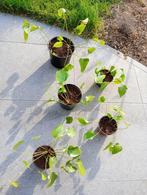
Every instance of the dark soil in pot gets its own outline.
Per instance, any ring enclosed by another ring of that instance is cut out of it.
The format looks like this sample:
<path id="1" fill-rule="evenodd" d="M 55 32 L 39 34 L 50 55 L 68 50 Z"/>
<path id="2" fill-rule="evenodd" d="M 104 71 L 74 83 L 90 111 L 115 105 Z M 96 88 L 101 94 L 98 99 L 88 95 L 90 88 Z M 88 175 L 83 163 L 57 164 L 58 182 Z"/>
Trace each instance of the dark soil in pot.
<path id="1" fill-rule="evenodd" d="M 63 39 L 63 46 L 59 48 L 53 48 L 53 45 L 58 41 L 56 36 L 55 38 L 51 39 L 49 43 L 49 48 L 51 60 L 52 65 L 58 68 L 62 68 L 69 63 L 73 52 L 74 52 L 74 46 L 73 42 L 69 39 L 65 37 L 63 37 L 64 41 Z"/>
<path id="2" fill-rule="evenodd" d="M 112 118 L 107 117 L 109 116 L 105 116 L 101 118 L 99 122 L 99 130 L 101 135 L 110 135 L 116 132 L 117 130 L 117 122 Z"/>
<path id="3" fill-rule="evenodd" d="M 105 75 L 105 77 L 103 81 L 104 82 L 108 82 L 109 83 L 113 81 L 113 76 L 112 76 L 110 71 L 106 69 L 104 69 L 100 71 L 101 75 Z M 100 87 L 101 87 L 101 84 L 96 84 Z"/>
<path id="4" fill-rule="evenodd" d="M 58 97 L 60 101 L 61 106 L 66 109 L 69 110 L 75 107 L 75 105 L 81 101 L 82 95 L 81 90 L 75 85 L 71 84 L 68 84 L 64 85 L 64 86 L 66 90 L 67 91 L 63 93 L 59 93 L 58 91 Z"/>
<path id="5" fill-rule="evenodd" d="M 38 147 L 33 154 L 33 161 L 36 166 L 41 169 L 47 169 L 49 168 L 49 164 L 48 161 L 49 163 L 49 158 L 52 157 L 56 156 L 56 154 L 53 148 L 47 145 L 43 145 L 43 146 Z"/>

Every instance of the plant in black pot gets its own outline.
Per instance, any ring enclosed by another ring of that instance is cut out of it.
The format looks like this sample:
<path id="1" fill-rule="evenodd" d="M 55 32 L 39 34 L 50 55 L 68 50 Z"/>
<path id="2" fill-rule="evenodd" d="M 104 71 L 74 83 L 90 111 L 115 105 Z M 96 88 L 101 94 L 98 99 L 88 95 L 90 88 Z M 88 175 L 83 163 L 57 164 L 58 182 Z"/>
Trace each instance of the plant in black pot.
<path id="1" fill-rule="evenodd" d="M 124 71 L 124 69 L 122 69 L 122 68 L 118 70 L 115 66 L 111 66 L 110 68 L 107 68 L 103 66 L 104 67 L 96 68 L 95 71 L 95 82 L 100 88 L 100 90 L 104 90 L 110 83 L 112 83 L 116 85 L 118 85 L 118 93 L 121 98 L 126 93 L 128 88 L 127 87 L 124 83 L 126 78 Z"/>
<path id="2" fill-rule="evenodd" d="M 51 134 L 53 138 L 52 142 L 46 145 L 42 145 L 38 147 L 37 148 L 34 152 L 32 156 L 32 160 L 35 165 L 39 168 L 38 174 L 40 175 L 42 180 L 46 182 L 47 186 L 47 187 L 51 187 L 54 184 L 58 177 L 58 173 L 60 169 L 65 172 L 68 173 L 74 173 L 78 171 L 80 175 L 84 176 L 86 172 L 82 161 L 80 157 L 81 157 L 82 152 L 81 148 L 76 145 L 66 145 L 60 148 L 60 147 L 56 145 L 60 145 L 59 141 L 60 142 L 64 136 L 74 137 L 76 133 L 76 131 L 73 127 L 69 127 L 68 124 L 72 123 L 71 119 L 73 118 L 68 116 L 67 118 L 66 116 L 66 127 L 62 124 L 59 125 L 51 131 Z M 25 144 L 25 140 L 20 140 L 22 141 L 17 142 L 13 148 L 13 149 L 18 150 L 18 148 L 22 145 L 20 144 Z M 31 170 L 31 162 L 24 160 L 23 161 L 24 167 Z M 19 181 L 12 181 L 10 185 L 14 187 L 16 187 L 20 186 L 20 185 Z"/>
<path id="3" fill-rule="evenodd" d="M 115 106 L 113 109 L 113 110 L 112 114 L 108 113 L 100 119 L 98 129 L 97 127 L 97 132 L 98 130 L 99 134 L 104 135 L 110 135 L 116 132 L 118 128 L 118 123 L 125 118 L 124 117 L 125 114 L 120 107 Z"/>
<path id="4" fill-rule="evenodd" d="M 82 96 L 82 92 L 81 92 L 80 88 L 73 84 L 65 84 L 65 82 L 68 78 L 69 74 L 69 70 L 70 71 L 72 70 L 74 66 L 70 64 L 68 64 L 62 69 L 57 71 L 56 74 L 56 80 L 59 85 L 58 93 L 58 97 L 60 105 L 64 108 L 68 110 L 73 109 L 77 103 L 78 104 L 81 100 Z"/>

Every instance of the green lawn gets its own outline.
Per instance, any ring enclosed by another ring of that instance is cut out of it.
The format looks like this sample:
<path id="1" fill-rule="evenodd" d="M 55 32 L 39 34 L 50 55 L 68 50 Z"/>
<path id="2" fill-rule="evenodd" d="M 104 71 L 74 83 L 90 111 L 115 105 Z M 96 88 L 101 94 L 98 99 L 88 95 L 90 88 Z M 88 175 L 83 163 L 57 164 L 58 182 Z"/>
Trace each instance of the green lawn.
<path id="1" fill-rule="evenodd" d="M 57 10 L 60 8 L 64 8 L 69 11 L 68 12 L 69 17 L 68 18 L 68 27 L 71 31 L 74 27 L 76 27 L 79 21 L 84 19 L 88 17 L 89 19 L 89 23 L 87 27 L 85 32 L 87 35 L 91 35 L 95 33 L 101 27 L 103 19 L 109 12 L 111 5 L 120 1 L 121 0 L 0 0 L 0 11 L 5 12 L 22 15 L 27 15 L 41 21 L 44 21 L 45 23 L 52 24 L 56 25 L 60 27 L 63 27 L 63 22 L 58 18 L 57 14 Z"/>

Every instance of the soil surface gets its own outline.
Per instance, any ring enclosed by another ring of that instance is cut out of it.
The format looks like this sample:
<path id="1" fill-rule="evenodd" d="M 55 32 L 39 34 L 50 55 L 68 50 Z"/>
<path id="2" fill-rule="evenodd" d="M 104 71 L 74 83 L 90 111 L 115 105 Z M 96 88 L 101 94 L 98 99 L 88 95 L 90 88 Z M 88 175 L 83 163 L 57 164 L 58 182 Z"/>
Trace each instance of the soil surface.
<path id="1" fill-rule="evenodd" d="M 33 161 L 36 166 L 41 169 L 47 169 L 49 168 L 49 164 L 48 162 L 50 157 L 52 157 L 56 156 L 54 149 L 49 146 L 45 145 L 43 146 L 41 146 L 36 149 L 33 155 Z"/>
<path id="2" fill-rule="evenodd" d="M 109 116 L 105 116 L 101 118 L 99 123 L 99 127 L 101 131 L 100 130 L 100 134 L 105 135 L 110 135 L 114 133 L 115 131 L 116 133 L 117 128 L 117 124 L 115 120 L 111 118 L 107 117 Z"/>
<path id="3" fill-rule="evenodd" d="M 111 12 L 111 16 L 105 19 L 104 31 L 98 35 L 102 38 L 106 41 L 107 44 L 123 53 L 125 56 L 129 56 L 133 58 L 147 66 L 147 0 L 123 0 L 119 5 L 115 5 L 112 9 Z"/>
<path id="4" fill-rule="evenodd" d="M 113 80 L 113 76 L 111 75 L 110 71 L 105 69 L 106 70 L 101 70 L 101 74 L 106 76 L 103 81 L 104 82 L 111 82 Z"/>

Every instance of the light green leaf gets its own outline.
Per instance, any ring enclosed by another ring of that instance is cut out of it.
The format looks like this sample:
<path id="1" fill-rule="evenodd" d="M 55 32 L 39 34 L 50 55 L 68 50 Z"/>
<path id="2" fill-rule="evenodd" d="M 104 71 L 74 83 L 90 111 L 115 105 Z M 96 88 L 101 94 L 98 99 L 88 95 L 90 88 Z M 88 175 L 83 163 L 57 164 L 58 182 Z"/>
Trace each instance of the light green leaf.
<path id="1" fill-rule="evenodd" d="M 84 139 L 87 140 L 93 140 L 96 135 L 95 132 L 94 132 L 91 130 L 87 131 L 84 135 Z"/>
<path id="2" fill-rule="evenodd" d="M 126 85 L 121 85 L 123 86 L 118 87 L 118 92 L 120 97 L 123 97 L 121 96 L 125 95 L 125 93 L 126 93 L 128 88 L 127 87 Z"/>
<path id="3" fill-rule="evenodd" d="M 63 42 L 59 41 L 57 42 L 55 42 L 53 46 L 53 48 L 59 48 L 63 46 Z"/>
<path id="4" fill-rule="evenodd" d="M 61 167 L 64 171 L 68 173 L 72 173 L 76 172 L 77 168 L 72 162 L 71 160 L 70 160 L 66 162 L 66 165 Z"/>
<path id="5" fill-rule="evenodd" d="M 58 9 L 58 15 L 60 18 L 64 18 L 65 17 L 66 9 L 62 8 Z"/>
<path id="6" fill-rule="evenodd" d="M 58 36 L 57 39 L 60 43 L 61 42 L 64 40 L 62 36 Z"/>
<path id="7" fill-rule="evenodd" d="M 115 78 L 114 81 L 115 84 L 119 84 L 123 81 L 119 78 Z"/>
<path id="8" fill-rule="evenodd" d="M 39 29 L 39 26 L 33 25 L 31 25 L 30 32 L 31 32 L 35 31 Z"/>
<path id="9" fill-rule="evenodd" d="M 104 103 L 106 100 L 107 99 L 103 96 L 100 96 L 98 99 L 99 104 L 100 103 Z"/>
<path id="10" fill-rule="evenodd" d="M 98 42 L 99 38 L 98 40 L 98 36 L 94 35 L 96 36 L 93 36 L 92 40 L 93 38 L 93 41 Z"/>
<path id="11" fill-rule="evenodd" d="M 73 69 L 74 67 L 74 65 L 70 64 L 68 64 L 62 69 L 68 72 L 69 71 Z"/>
<path id="12" fill-rule="evenodd" d="M 55 156 L 53 157 L 49 157 L 49 168 L 51 171 L 53 167 L 56 166 L 57 162 L 57 158 Z"/>
<path id="13" fill-rule="evenodd" d="M 109 119 L 113 118 L 111 114 L 109 113 L 107 113 L 107 115 L 109 118 Z"/>
<path id="14" fill-rule="evenodd" d="M 47 179 L 47 175 L 44 173 L 40 171 L 39 172 L 41 176 L 42 181 L 46 181 Z"/>
<path id="15" fill-rule="evenodd" d="M 68 76 L 68 72 L 63 69 L 59 70 L 56 72 L 56 81 L 60 84 L 62 84 L 67 80 Z"/>
<path id="16" fill-rule="evenodd" d="M 93 53 L 96 49 L 97 48 L 91 47 L 89 49 L 88 47 L 88 52 L 89 54 Z"/>
<path id="17" fill-rule="evenodd" d="M 28 161 L 24 160 L 22 161 L 25 167 L 29 169 L 30 167 L 30 163 Z"/>
<path id="18" fill-rule="evenodd" d="M 40 139 L 42 137 L 39 135 L 37 136 L 33 136 L 31 139 L 31 140 L 36 141 Z"/>
<path id="19" fill-rule="evenodd" d="M 115 77 L 115 76 L 117 72 L 116 68 L 114 67 L 116 66 L 111 66 L 110 68 L 110 72 L 113 77 Z"/>
<path id="20" fill-rule="evenodd" d="M 12 181 L 10 184 L 10 186 L 14 187 L 15 188 L 21 187 L 20 186 L 20 184 L 16 181 Z"/>
<path id="21" fill-rule="evenodd" d="M 81 35 L 84 31 L 86 27 L 87 26 L 83 23 L 82 23 L 76 27 L 75 30 L 74 30 L 77 35 Z"/>
<path id="22" fill-rule="evenodd" d="M 96 96 L 86 96 L 85 99 L 81 100 L 81 102 L 83 105 L 87 105 L 93 101 L 95 97 Z"/>
<path id="23" fill-rule="evenodd" d="M 57 139 L 61 138 L 64 134 L 65 133 L 64 128 L 64 126 L 62 124 L 58 126 L 54 129 L 53 129 L 51 133 L 52 137 L 56 138 Z"/>
<path id="24" fill-rule="evenodd" d="M 98 40 L 98 42 L 101 46 L 105 46 L 105 41 L 103 40 Z"/>
<path id="25" fill-rule="evenodd" d="M 108 148 L 114 144 L 111 142 L 103 149 L 105 150 L 110 149 Z"/>
<path id="26" fill-rule="evenodd" d="M 114 144 L 114 145 L 109 147 L 109 151 L 113 154 L 116 154 L 122 151 L 123 150 L 122 146 L 118 143 Z"/>
<path id="27" fill-rule="evenodd" d="M 54 172 L 51 172 L 51 173 L 48 179 L 49 179 L 48 183 L 47 184 L 47 188 L 51 187 L 55 182 L 57 180 L 58 176 L 58 174 Z"/>
<path id="28" fill-rule="evenodd" d="M 87 173 L 86 172 L 85 168 L 81 160 L 80 159 L 76 161 L 77 167 L 78 165 L 78 170 L 81 176 L 83 176 Z"/>
<path id="29" fill-rule="evenodd" d="M 22 140 L 18 141 L 13 147 L 13 151 L 14 149 L 16 151 L 20 146 L 20 145 L 24 144 L 24 140 Z"/>
<path id="30" fill-rule="evenodd" d="M 103 82 L 102 84 L 101 82 L 100 90 L 102 91 L 103 90 L 108 86 L 109 82 Z"/>
<path id="31" fill-rule="evenodd" d="M 70 137 L 74 137 L 76 133 L 75 129 L 71 127 L 72 128 L 68 128 L 67 131 L 67 135 Z"/>
<path id="32" fill-rule="evenodd" d="M 67 116 L 66 119 L 66 124 L 71 124 L 73 121 L 73 117 L 69 116 Z"/>
<path id="33" fill-rule="evenodd" d="M 67 148 L 67 152 L 70 157 L 76 157 L 81 155 L 81 149 L 77 146 L 70 146 Z"/>
<path id="34" fill-rule="evenodd" d="M 89 62 L 89 58 L 80 58 L 79 62 L 80 64 L 81 72 L 84 72 Z"/>
<path id="35" fill-rule="evenodd" d="M 104 78 L 105 80 L 106 75 L 97 75 L 95 79 L 95 81 L 98 85 L 99 84 L 103 83 Z"/>
<path id="36" fill-rule="evenodd" d="M 79 118 L 77 119 L 80 124 L 85 126 L 86 125 L 90 124 L 89 123 L 89 121 L 83 118 Z"/>

